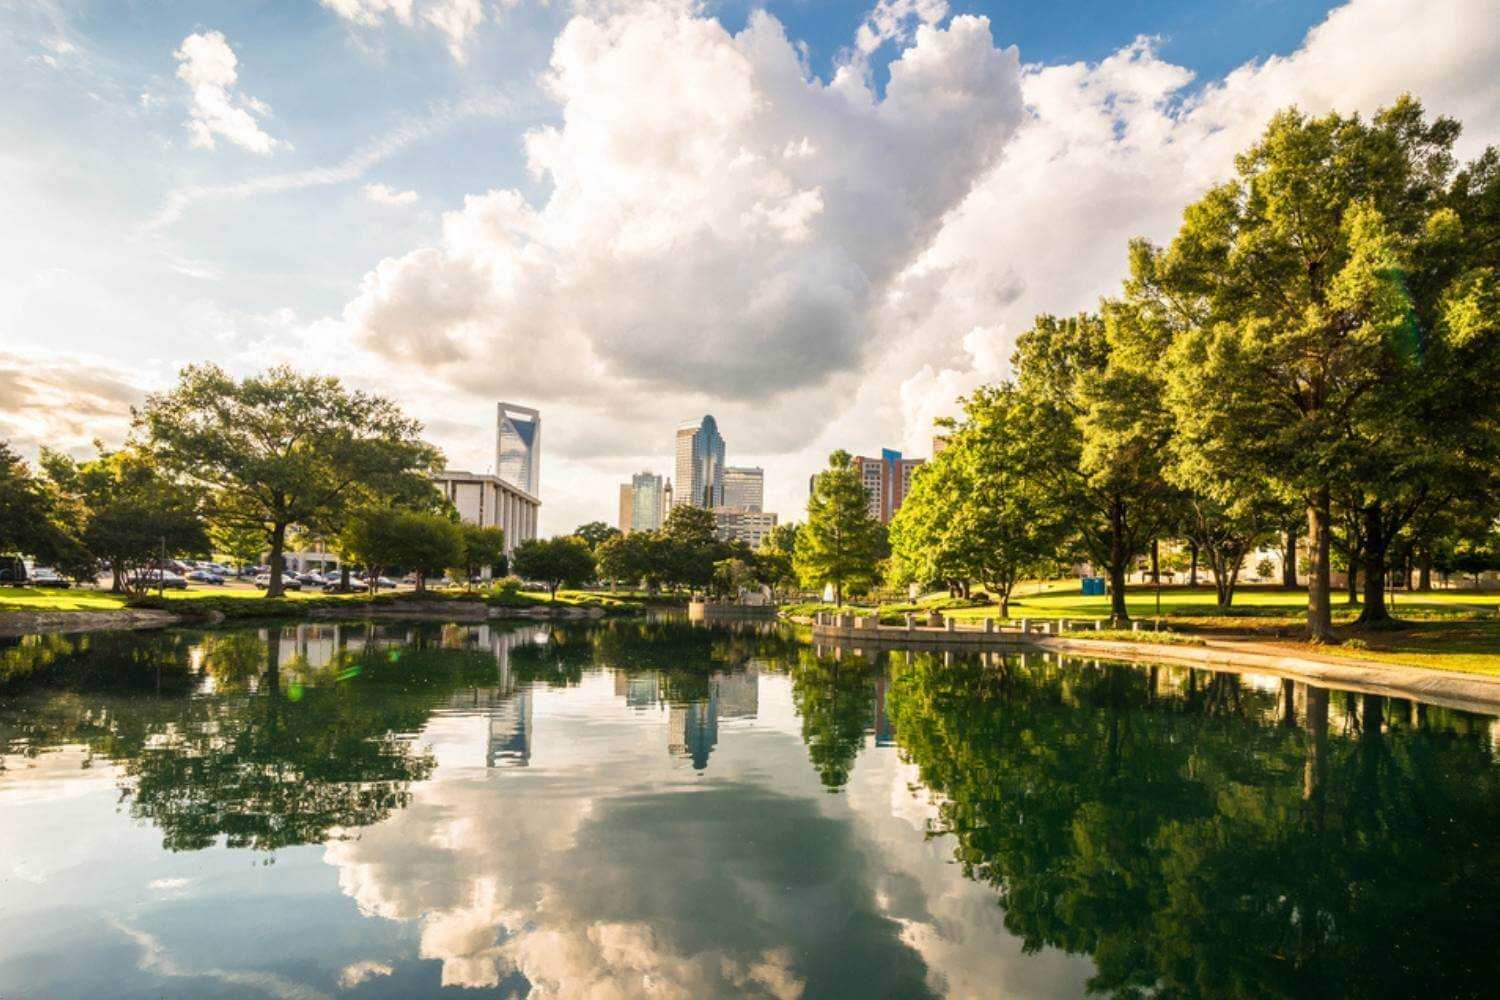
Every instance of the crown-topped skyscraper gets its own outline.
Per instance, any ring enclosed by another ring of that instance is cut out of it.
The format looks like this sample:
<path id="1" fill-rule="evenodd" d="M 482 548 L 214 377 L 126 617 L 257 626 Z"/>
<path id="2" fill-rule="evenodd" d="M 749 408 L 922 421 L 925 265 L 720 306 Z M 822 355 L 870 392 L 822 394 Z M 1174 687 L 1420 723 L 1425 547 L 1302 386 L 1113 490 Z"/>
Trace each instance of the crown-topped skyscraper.
<path id="1" fill-rule="evenodd" d="M 540 415 L 537 409 L 500 401 L 497 405 L 497 440 L 496 473 L 499 478 L 535 497 L 540 497 Z"/>

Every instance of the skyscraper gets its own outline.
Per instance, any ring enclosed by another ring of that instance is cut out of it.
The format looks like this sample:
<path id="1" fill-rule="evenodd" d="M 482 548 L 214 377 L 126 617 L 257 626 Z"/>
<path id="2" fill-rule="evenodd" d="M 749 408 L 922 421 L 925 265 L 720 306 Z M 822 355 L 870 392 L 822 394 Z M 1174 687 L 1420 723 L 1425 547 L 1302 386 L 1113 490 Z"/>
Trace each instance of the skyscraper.
<path id="1" fill-rule="evenodd" d="M 723 505 L 725 448 L 725 442 L 718 432 L 716 422 L 711 415 L 705 415 L 699 423 L 688 421 L 679 426 L 676 435 L 676 491 L 673 501 L 674 506 L 686 504 L 697 507 L 710 508 Z"/>
<path id="2" fill-rule="evenodd" d="M 500 401 L 497 405 L 497 441 L 496 474 L 503 480 L 534 496 L 539 496 L 540 464 L 540 414 L 536 409 Z"/>
<path id="3" fill-rule="evenodd" d="M 618 528 L 622 534 L 629 534 L 632 529 L 634 498 L 634 490 L 631 484 L 621 483 L 619 489 Z"/>
<path id="4" fill-rule="evenodd" d="M 633 476 L 631 484 L 632 502 L 632 510 L 630 520 L 630 531 L 654 531 L 661 527 L 665 511 L 663 481 L 662 477 L 650 472 L 641 472 Z"/>
<path id="5" fill-rule="evenodd" d="M 763 469 L 759 467 L 725 467 L 724 472 L 724 481 L 723 506 L 742 509 L 749 512 L 762 512 L 764 488 L 764 476 Z"/>
<path id="6" fill-rule="evenodd" d="M 880 457 L 854 456 L 850 462 L 859 474 L 868 498 L 868 508 L 870 515 L 883 523 L 889 523 L 910 490 L 912 476 L 925 460 L 904 458 L 900 452 L 883 448 Z M 817 475 L 809 479 L 809 492 L 815 488 Z"/>

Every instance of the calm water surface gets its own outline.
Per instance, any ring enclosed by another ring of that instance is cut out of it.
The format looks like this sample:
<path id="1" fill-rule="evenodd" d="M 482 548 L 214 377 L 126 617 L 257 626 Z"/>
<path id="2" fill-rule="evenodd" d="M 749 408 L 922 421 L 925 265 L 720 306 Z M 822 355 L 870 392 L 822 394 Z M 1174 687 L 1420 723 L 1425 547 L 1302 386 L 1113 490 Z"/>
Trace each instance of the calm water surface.
<path id="1" fill-rule="evenodd" d="M 1043 658 L 831 655 L 774 630 L 697 628 L 675 623 L 618 622 L 578 627 L 340 626 L 30 638 L 0 649 L 0 997 L 663 996 L 667 997 L 1494 996 L 1500 991 L 1500 727 L 1489 717 L 1257 677 Z"/>

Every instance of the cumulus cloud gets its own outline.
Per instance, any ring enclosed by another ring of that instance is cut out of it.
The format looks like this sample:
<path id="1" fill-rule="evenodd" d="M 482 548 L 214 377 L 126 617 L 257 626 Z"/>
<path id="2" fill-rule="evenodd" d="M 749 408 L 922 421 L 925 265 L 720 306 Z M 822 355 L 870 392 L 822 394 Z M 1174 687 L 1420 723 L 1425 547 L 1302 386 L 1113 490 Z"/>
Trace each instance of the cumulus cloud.
<path id="1" fill-rule="evenodd" d="M 216 149 L 216 136 L 257 154 L 266 155 L 288 144 L 269 135 L 260 127 L 257 117 L 267 115 L 269 107 L 237 88 L 237 58 L 222 32 L 208 31 L 188 35 L 173 55 L 178 62 L 177 75 L 190 89 L 190 116 L 186 123 L 192 146 L 208 149 Z"/>
<path id="2" fill-rule="evenodd" d="M 383 183 L 371 183 L 364 186 L 363 191 L 367 199 L 375 203 L 394 206 L 404 206 L 413 204 L 419 200 L 419 194 L 413 190 L 398 191 Z"/>
<path id="3" fill-rule="evenodd" d="M 929 438 L 932 417 L 953 412 L 955 396 L 1007 374 L 1014 341 L 1038 312 L 1065 313 L 1092 308 L 1124 278 L 1126 242 L 1133 236 L 1169 240 L 1184 206 L 1232 171 L 1234 154 L 1254 141 L 1274 112 L 1293 103 L 1312 115 L 1334 110 L 1369 114 L 1410 90 L 1431 112 L 1457 116 L 1466 126 L 1460 153 L 1470 156 L 1500 136 L 1500 37 L 1490 29 L 1494 8 L 1488 1 L 1357 0 L 1331 12 L 1291 55 L 1250 63 L 1192 93 L 1193 74 L 1161 58 L 1152 39 L 1143 37 L 1098 63 L 1029 67 L 1022 79 L 1028 116 L 1000 159 L 949 217 L 937 239 L 899 276 L 881 322 L 905 330 L 909 343 L 922 344 L 926 359 L 909 352 L 899 392 L 907 441 Z"/>
<path id="4" fill-rule="evenodd" d="M 872 348 L 866 316 L 889 282 L 937 231 L 944 213 L 961 199 L 1021 118 L 1017 52 L 995 48 L 985 18 L 955 17 L 944 27 L 922 24 L 892 66 L 884 98 L 851 73 L 826 84 L 811 77 L 776 19 L 759 11 L 738 36 L 678 4 L 651 3 L 571 20 L 556 42 L 546 84 L 562 108 L 561 124 L 530 131 L 524 142 L 531 172 L 551 185 L 547 200 L 537 204 L 516 191 L 489 191 L 444 217 L 440 241 L 378 264 L 342 317 L 361 344 L 393 361 L 424 366 L 478 392 L 498 386 L 560 398 L 666 390 L 740 400 L 777 398 L 859 368 Z M 519 358 L 528 363 L 498 368 L 495 360 Z"/>

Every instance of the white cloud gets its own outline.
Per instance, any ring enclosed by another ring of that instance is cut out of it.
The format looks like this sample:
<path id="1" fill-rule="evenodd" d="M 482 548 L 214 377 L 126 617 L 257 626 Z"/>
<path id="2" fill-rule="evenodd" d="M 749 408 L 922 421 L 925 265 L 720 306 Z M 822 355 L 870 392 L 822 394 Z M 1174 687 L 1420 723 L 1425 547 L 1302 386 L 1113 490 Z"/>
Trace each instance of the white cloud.
<path id="1" fill-rule="evenodd" d="M 388 19 L 406 27 L 413 27 L 418 21 L 436 30 L 446 39 L 450 55 L 459 63 L 467 61 L 467 47 L 472 37 L 486 18 L 486 8 L 483 0 L 427 0 L 417 3 L 412 0 L 319 0 L 322 5 L 352 24 L 367 29 L 383 26 Z M 499 6 L 514 6 L 519 0 L 499 0 Z"/>
<path id="2" fill-rule="evenodd" d="M 367 199 L 375 203 L 394 206 L 404 206 L 416 203 L 419 199 L 418 193 L 413 190 L 397 191 L 385 183 L 371 183 L 364 186 L 363 190 Z"/>
<path id="3" fill-rule="evenodd" d="M 238 60 L 223 34 L 215 30 L 188 35 L 173 55 L 178 62 L 177 76 L 188 86 L 191 94 L 190 116 L 185 125 L 189 132 L 192 146 L 208 149 L 216 148 L 216 135 L 256 154 L 266 155 L 289 144 L 273 138 L 261 129 L 256 117 L 269 113 L 267 106 L 236 87 Z"/>
<path id="4" fill-rule="evenodd" d="M 596 398 L 604 405 L 641 390 L 766 403 L 859 369 L 872 348 L 866 316 L 890 279 L 921 249 L 1021 117 L 1018 56 L 995 48 L 984 18 L 958 17 L 944 28 L 921 26 L 895 62 L 883 100 L 850 73 L 826 84 L 809 77 L 777 20 L 758 12 L 739 36 L 674 4 L 651 3 L 599 17 L 575 16 L 555 43 L 548 85 L 562 107 L 561 124 L 527 133 L 530 170 L 551 185 L 549 198 L 537 204 L 516 191 L 490 191 L 445 216 L 439 242 L 378 264 L 342 315 L 345 326 L 367 347 L 400 364 L 422 366 L 475 392 L 529 393 L 553 400 Z M 493 364 L 524 357 L 526 365 Z"/>

